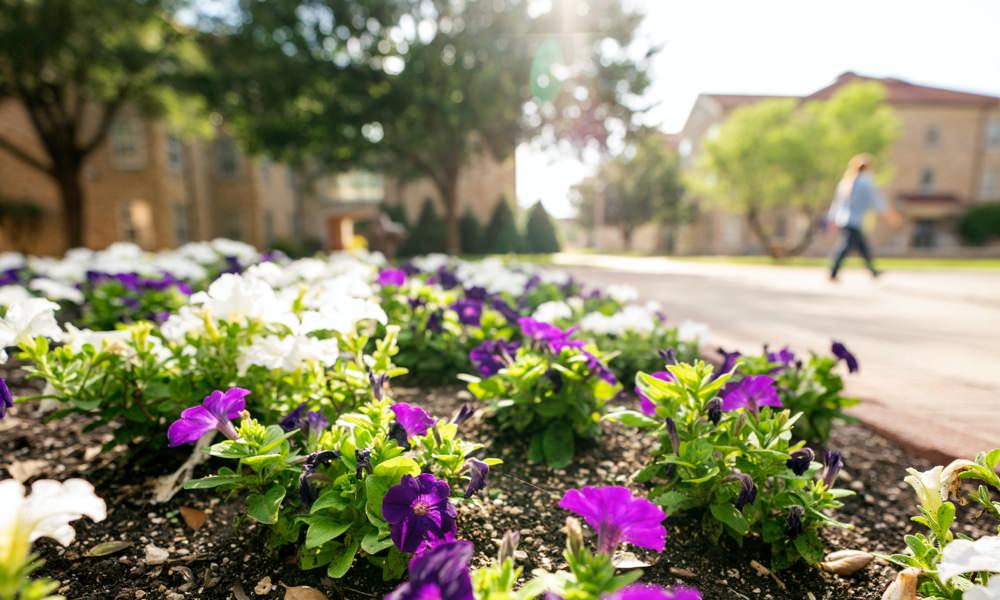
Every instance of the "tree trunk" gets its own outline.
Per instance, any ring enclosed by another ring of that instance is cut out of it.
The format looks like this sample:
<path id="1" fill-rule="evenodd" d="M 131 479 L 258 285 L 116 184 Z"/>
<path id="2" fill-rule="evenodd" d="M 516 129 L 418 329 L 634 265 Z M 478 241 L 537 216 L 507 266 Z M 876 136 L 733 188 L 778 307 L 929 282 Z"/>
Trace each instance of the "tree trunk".
<path id="1" fill-rule="evenodd" d="M 774 259 L 780 259 L 783 255 L 782 249 L 774 245 L 760 220 L 759 216 L 755 208 L 751 208 L 747 214 L 747 219 L 750 226 L 751 230 L 764 247 L 769 256 Z"/>
<path id="2" fill-rule="evenodd" d="M 84 245 L 84 193 L 80 175 L 80 170 L 79 166 L 68 165 L 54 170 L 53 175 L 60 192 L 63 212 L 65 238 L 69 248 L 80 247 Z"/>
<path id="3" fill-rule="evenodd" d="M 623 238 L 624 249 L 626 252 L 630 252 L 632 247 L 632 243 L 634 230 L 632 226 L 624 224 L 621 227 L 622 238 Z"/>
<path id="4" fill-rule="evenodd" d="M 796 245 L 786 249 L 785 256 L 796 256 L 802 254 L 811 244 L 817 228 L 816 223 L 817 218 L 807 210 L 805 211 L 807 218 L 807 222 L 806 229 L 803 233 L 799 241 Z"/>

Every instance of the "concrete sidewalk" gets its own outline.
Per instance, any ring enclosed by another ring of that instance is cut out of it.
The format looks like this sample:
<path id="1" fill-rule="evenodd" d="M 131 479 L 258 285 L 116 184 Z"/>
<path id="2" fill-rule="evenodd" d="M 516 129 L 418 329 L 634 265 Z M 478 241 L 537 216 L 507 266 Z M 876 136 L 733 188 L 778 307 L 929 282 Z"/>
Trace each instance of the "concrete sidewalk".
<path id="1" fill-rule="evenodd" d="M 594 288 L 620 282 L 638 287 L 643 298 L 663 302 L 671 320 L 696 319 L 712 327 L 712 345 L 754 352 L 765 342 L 775 346 L 790 345 L 794 350 L 827 352 L 832 339 L 842 340 L 860 359 L 861 373 L 847 377 L 847 393 L 867 400 L 854 412 L 869 425 L 930 458 L 972 457 L 979 451 L 1000 445 L 1000 272 L 971 270 L 888 272 L 876 281 L 858 269 L 844 272 L 839 283 L 830 283 L 823 269 L 691 262 L 670 259 L 561 254 L 554 261 Z"/>

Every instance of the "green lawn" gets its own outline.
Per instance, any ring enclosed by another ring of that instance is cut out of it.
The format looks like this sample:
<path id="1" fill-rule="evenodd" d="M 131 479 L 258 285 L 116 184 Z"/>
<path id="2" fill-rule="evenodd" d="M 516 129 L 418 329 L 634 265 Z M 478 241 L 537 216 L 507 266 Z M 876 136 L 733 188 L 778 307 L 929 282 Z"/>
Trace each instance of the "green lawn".
<path id="1" fill-rule="evenodd" d="M 939 269 L 1000 269 L 1000 258 L 947 258 L 925 257 L 891 257 L 875 258 L 876 266 L 882 269 L 904 270 Z M 777 261 L 765 256 L 686 256 L 673 258 L 686 261 L 724 263 L 819 267 L 828 267 L 830 260 L 825 257 L 794 257 Z M 845 267 L 850 268 L 854 267 L 863 268 L 863 263 L 860 258 L 852 257 L 845 262 Z"/>

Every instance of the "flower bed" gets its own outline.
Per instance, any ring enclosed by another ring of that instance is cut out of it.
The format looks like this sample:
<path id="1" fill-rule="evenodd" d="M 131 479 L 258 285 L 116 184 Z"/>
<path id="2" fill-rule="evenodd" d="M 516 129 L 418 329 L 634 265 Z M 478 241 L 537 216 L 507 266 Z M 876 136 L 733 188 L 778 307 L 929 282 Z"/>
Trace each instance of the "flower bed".
<path id="1" fill-rule="evenodd" d="M 46 407 L 46 425 L 25 405 L 0 421 L 7 435 L 8 476 L 24 479 L 86 477 L 108 504 L 107 521 L 77 523 L 81 538 L 67 552 L 45 540 L 35 545 L 48 564 L 0 574 L 0 595 L 41 576 L 61 581 L 69 597 L 278 597 L 312 593 L 278 586 L 309 585 L 334 597 L 473 598 L 556 596 L 570 600 L 691 597 L 720 598 L 877 598 L 894 576 L 890 561 L 904 568 L 892 593 L 961 596 L 959 588 L 986 587 L 990 560 L 961 564 L 956 555 L 989 552 L 988 526 L 952 509 L 962 483 L 988 512 L 1000 513 L 994 501 L 1000 482 L 990 475 L 1000 452 L 907 479 L 920 494 L 926 536 L 905 539 L 915 557 L 898 554 L 917 511 L 901 477 L 914 462 L 877 436 L 845 423 L 842 374 L 857 369 L 857 360 L 840 342 L 828 355 L 798 355 L 787 349 L 746 357 L 727 352 L 716 367 L 697 360 L 704 326 L 666 322 L 659 307 L 640 304 L 627 287 L 592 292 L 563 275 L 489 260 L 470 264 L 435 255 L 387 269 L 371 254 L 290 261 L 246 252 L 238 259 L 227 258 L 225 241 L 198 247 L 213 252 L 215 272 L 196 260 L 191 249 L 152 258 L 121 247 L 93 259 L 97 265 L 120 259 L 111 275 L 80 274 L 80 260 L 23 262 L 7 276 L 25 287 L 0 287 L 0 343 L 15 356 L 2 375 L 16 398 Z M 138 323 L 103 332 L 76 328 L 100 312 Z M 132 282 L 130 263 L 148 280 L 184 288 L 182 299 Z M 153 486 L 152 479 L 176 471 L 180 481 Z M 955 534 L 961 530 L 981 540 L 967 549 Z M 59 518 L 104 517 L 90 509 Z M 10 399 L 0 387 L 0 409 L 7 414 Z M 37 296 L 59 295 L 60 307 Z M 165 269 L 170 260 L 187 279 Z"/>

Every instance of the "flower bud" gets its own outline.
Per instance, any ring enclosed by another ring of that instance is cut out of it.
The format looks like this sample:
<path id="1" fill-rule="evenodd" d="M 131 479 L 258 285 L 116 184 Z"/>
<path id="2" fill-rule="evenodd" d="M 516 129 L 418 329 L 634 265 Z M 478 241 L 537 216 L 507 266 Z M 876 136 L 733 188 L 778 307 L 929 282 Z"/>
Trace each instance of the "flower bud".
<path id="1" fill-rule="evenodd" d="M 843 456 L 838 452 L 827 450 L 824 456 L 824 469 L 822 477 L 823 482 L 828 488 L 832 488 L 840 472 L 844 466 Z"/>
<path id="2" fill-rule="evenodd" d="M 710 400 L 706 405 L 706 413 L 709 420 L 716 425 L 721 421 L 722 413 L 722 400 L 717 397 Z"/>
<path id="3" fill-rule="evenodd" d="M 514 554 L 517 549 L 519 541 L 519 533 L 516 531 L 507 531 L 502 538 L 498 555 L 498 562 L 502 565 L 505 561 L 514 559 Z"/>
<path id="4" fill-rule="evenodd" d="M 895 579 L 882 596 L 882 600 L 917 600 L 917 585 L 921 570 L 914 568 L 907 568 L 900 572 Z"/>
<path id="5" fill-rule="evenodd" d="M 813 450 L 807 447 L 805 447 L 791 453 L 789 458 L 786 462 L 786 466 L 799 476 L 803 475 L 809 468 L 815 457 Z"/>
<path id="6" fill-rule="evenodd" d="M 785 522 L 785 534 L 789 539 L 793 539 L 805 531 L 802 519 L 805 513 L 804 508 L 798 505 L 793 505 L 789 507 Z"/>
<path id="7" fill-rule="evenodd" d="M 570 553 L 574 555 L 579 553 L 583 548 L 583 532 L 579 520 L 573 517 L 567 517 L 566 520 L 565 530 L 567 539 L 567 548 Z"/>

